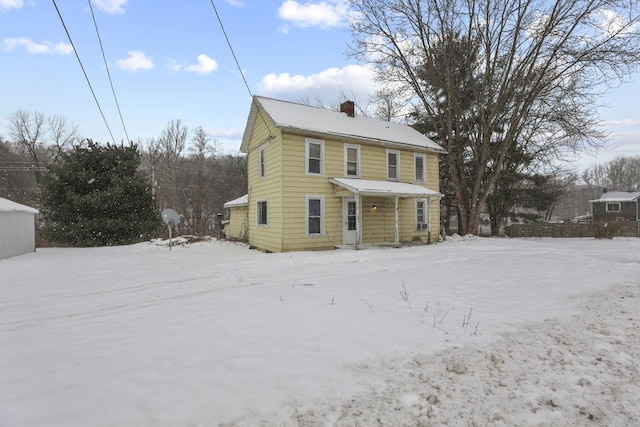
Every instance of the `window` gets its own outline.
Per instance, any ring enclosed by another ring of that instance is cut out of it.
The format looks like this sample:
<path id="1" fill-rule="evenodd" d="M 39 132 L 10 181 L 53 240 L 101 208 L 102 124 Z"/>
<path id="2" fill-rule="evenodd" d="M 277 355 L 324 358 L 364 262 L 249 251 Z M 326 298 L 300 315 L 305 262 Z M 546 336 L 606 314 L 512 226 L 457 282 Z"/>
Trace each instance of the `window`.
<path id="1" fill-rule="evenodd" d="M 414 168 L 415 172 L 414 176 L 415 182 L 426 182 L 425 166 L 426 164 L 426 156 L 421 154 L 414 154 Z"/>
<path id="2" fill-rule="evenodd" d="M 310 236 L 319 236 L 323 235 L 324 224 L 323 223 L 323 214 L 324 206 L 323 196 L 310 195 L 306 197 L 307 235 Z"/>
<path id="3" fill-rule="evenodd" d="M 417 199 L 415 203 L 416 225 L 416 230 L 424 230 L 428 228 L 427 221 L 427 204 L 426 200 L 422 199 Z"/>
<path id="4" fill-rule="evenodd" d="M 323 173 L 324 142 L 325 141 L 308 139 L 306 141 L 306 163 L 305 170 L 306 174 L 311 175 L 322 175 Z"/>
<path id="5" fill-rule="evenodd" d="M 620 203 L 606 203 L 606 212 L 620 212 L 621 210 Z"/>
<path id="6" fill-rule="evenodd" d="M 257 220 L 257 225 L 260 226 L 264 227 L 268 226 L 268 201 L 264 200 L 260 200 L 262 201 L 257 201 L 257 210 L 256 214 Z"/>
<path id="7" fill-rule="evenodd" d="M 360 169 L 359 165 L 360 161 L 360 147 L 357 145 L 352 145 L 346 144 L 344 148 L 345 168 L 345 176 L 348 177 L 356 177 L 356 178 L 360 176 Z"/>
<path id="8" fill-rule="evenodd" d="M 400 156 L 399 152 L 394 150 L 387 150 L 387 180 L 399 180 Z"/>
<path id="9" fill-rule="evenodd" d="M 259 178 L 264 178 L 265 176 L 265 148 L 263 145 L 259 150 Z"/>

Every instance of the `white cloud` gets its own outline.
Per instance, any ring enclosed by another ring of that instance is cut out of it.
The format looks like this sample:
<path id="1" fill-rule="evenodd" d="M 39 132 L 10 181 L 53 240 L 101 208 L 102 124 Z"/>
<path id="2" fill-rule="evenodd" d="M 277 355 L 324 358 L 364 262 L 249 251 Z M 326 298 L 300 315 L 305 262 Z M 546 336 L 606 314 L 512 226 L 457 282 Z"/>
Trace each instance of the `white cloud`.
<path id="1" fill-rule="evenodd" d="M 24 37 L 18 38 L 5 38 L 0 45 L 6 50 L 12 51 L 18 46 L 22 46 L 30 54 L 59 54 L 64 55 L 72 53 L 73 49 L 71 45 L 62 42 L 54 43 L 48 41 L 44 41 L 39 43 L 34 42 L 28 38 Z"/>
<path id="2" fill-rule="evenodd" d="M 183 70 L 187 72 L 194 72 L 203 75 L 205 75 L 217 70 L 218 66 L 217 62 L 213 59 L 206 55 L 200 54 L 197 58 L 197 64 L 188 65 L 184 65 L 180 64 L 174 60 L 170 60 L 169 64 L 167 66 L 168 69 L 175 72 Z"/>
<path id="3" fill-rule="evenodd" d="M 618 126 L 631 127 L 636 126 L 640 126 L 640 120 L 636 119 L 624 119 L 620 120 L 613 120 L 604 122 L 605 125 Z"/>
<path id="4" fill-rule="evenodd" d="M 233 6 L 240 7 L 244 7 L 245 5 L 246 4 L 242 1 L 236 0 L 224 0 L 225 2 Z"/>
<path id="5" fill-rule="evenodd" d="M 599 12 L 601 20 L 600 25 L 600 29 L 608 36 L 625 35 L 630 34 L 636 31 L 638 25 L 634 24 L 630 25 L 629 21 L 617 12 L 610 10 L 601 10 Z"/>
<path id="6" fill-rule="evenodd" d="M 258 84 L 259 93 L 269 96 L 277 96 L 290 99 L 309 97 L 323 100 L 327 102 L 338 100 L 343 93 L 352 94 L 366 103 L 370 94 L 374 92 L 376 87 L 374 70 L 370 66 L 349 65 L 342 68 L 330 68 L 319 73 L 306 76 L 302 75 L 291 75 L 287 73 L 276 74 L 272 73 L 264 76 Z"/>
<path id="7" fill-rule="evenodd" d="M 98 8 L 104 12 L 113 14 L 124 13 L 125 11 L 124 7 L 129 0 L 91 0 Z"/>
<path id="8" fill-rule="evenodd" d="M 153 69 L 154 67 L 153 61 L 149 58 L 141 51 L 129 51 L 128 54 L 129 56 L 125 59 L 121 59 L 116 61 L 117 66 L 123 70 L 136 72 L 136 71 Z"/>
<path id="9" fill-rule="evenodd" d="M 0 12 L 3 12 L 14 8 L 16 9 L 20 8 L 24 6 L 24 4 L 23 0 L 0 0 Z"/>
<path id="10" fill-rule="evenodd" d="M 305 28 L 315 26 L 325 29 L 345 25 L 348 14 L 348 6 L 343 0 L 329 0 L 316 3 L 311 3 L 301 4 L 294 0 L 285 0 L 278 10 L 279 17 L 290 22 L 299 27 Z M 284 32 L 288 31 L 287 26 L 280 29 Z"/>
<path id="11" fill-rule="evenodd" d="M 197 64 L 191 65 L 184 67 L 184 70 L 190 72 L 194 72 L 199 74 L 204 75 L 208 74 L 214 71 L 218 68 L 217 62 L 213 59 L 204 54 L 200 54 L 197 58 Z"/>

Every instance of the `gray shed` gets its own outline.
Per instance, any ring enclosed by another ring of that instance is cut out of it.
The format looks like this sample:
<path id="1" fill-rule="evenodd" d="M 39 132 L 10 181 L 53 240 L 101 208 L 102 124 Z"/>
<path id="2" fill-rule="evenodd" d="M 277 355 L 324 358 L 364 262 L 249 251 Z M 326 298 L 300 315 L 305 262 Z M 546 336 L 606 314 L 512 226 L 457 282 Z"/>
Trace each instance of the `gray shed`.
<path id="1" fill-rule="evenodd" d="M 35 218 L 38 213 L 38 210 L 0 197 L 0 259 L 2 259 L 35 251 Z"/>

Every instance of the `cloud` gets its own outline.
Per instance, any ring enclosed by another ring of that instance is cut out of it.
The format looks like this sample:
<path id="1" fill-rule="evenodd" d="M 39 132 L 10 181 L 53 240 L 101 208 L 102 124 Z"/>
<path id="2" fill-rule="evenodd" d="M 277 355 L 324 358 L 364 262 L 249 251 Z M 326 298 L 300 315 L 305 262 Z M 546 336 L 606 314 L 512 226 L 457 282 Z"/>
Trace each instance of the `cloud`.
<path id="1" fill-rule="evenodd" d="M 370 66 L 349 65 L 342 68 L 330 68 L 319 73 L 306 76 L 302 75 L 291 75 L 287 73 L 276 74 L 272 73 L 263 77 L 257 86 L 260 93 L 269 96 L 277 96 L 290 99 L 309 97 L 317 98 L 329 102 L 339 99 L 342 94 L 352 94 L 362 101 L 368 100 L 370 94 L 374 92 L 376 87 L 374 70 Z"/>
<path id="2" fill-rule="evenodd" d="M 205 132 L 210 136 L 214 138 L 235 139 L 239 139 L 243 136 L 244 128 L 220 128 L 208 127 L 204 128 Z"/>
<path id="3" fill-rule="evenodd" d="M 209 74 L 214 71 L 217 70 L 218 66 L 217 62 L 213 59 L 206 55 L 200 54 L 197 58 L 197 64 L 187 65 L 182 65 L 172 59 L 167 66 L 168 69 L 175 72 L 183 70 L 187 72 L 194 72 L 203 75 Z"/>
<path id="4" fill-rule="evenodd" d="M 600 28 L 606 35 L 611 37 L 619 35 L 629 35 L 633 33 L 637 30 L 637 24 L 631 24 L 628 20 L 618 13 L 612 10 L 599 10 L 600 20 Z"/>
<path id="5" fill-rule="evenodd" d="M 210 73 L 216 70 L 218 66 L 217 62 L 213 59 L 204 54 L 200 54 L 197 58 L 197 64 L 186 66 L 184 68 L 185 71 L 199 73 L 197 74 L 205 75 Z"/>
<path id="6" fill-rule="evenodd" d="M 0 0 L 0 12 L 9 11 L 7 10 L 14 9 L 18 9 L 24 6 L 24 4 L 23 0 Z"/>
<path id="7" fill-rule="evenodd" d="M 95 4 L 98 8 L 100 10 L 107 13 L 114 14 L 120 14 L 125 12 L 124 7 L 129 0 L 91 0 L 93 4 Z"/>
<path id="8" fill-rule="evenodd" d="M 5 38 L 0 45 L 6 50 L 10 51 L 14 50 L 17 46 L 22 46 L 30 54 L 56 54 L 65 55 L 73 52 L 73 48 L 70 44 L 66 44 L 62 42 L 54 43 L 48 41 L 44 41 L 39 43 L 34 42 L 28 38 L 24 37 L 18 38 Z"/>
<path id="9" fill-rule="evenodd" d="M 312 27 L 319 27 L 323 29 L 328 29 L 345 25 L 348 14 L 348 6 L 343 0 L 329 0 L 316 3 L 311 3 L 301 4 L 294 0 L 285 0 L 278 10 L 279 17 L 301 28 Z M 288 27 L 281 27 L 281 31 L 288 32 Z"/>
<path id="10" fill-rule="evenodd" d="M 123 70 L 136 72 L 142 70 L 147 70 L 155 68 L 154 67 L 153 61 L 149 58 L 141 51 L 129 51 L 128 54 L 129 56 L 125 59 L 121 59 L 116 61 L 117 66 Z"/>
<path id="11" fill-rule="evenodd" d="M 605 125 L 616 126 L 631 127 L 640 126 L 640 120 L 636 119 L 624 119 L 622 120 L 613 120 L 604 122 Z"/>
<path id="12" fill-rule="evenodd" d="M 244 7 L 245 5 L 246 4 L 242 1 L 238 0 L 224 0 L 225 2 L 233 6 L 240 7 Z"/>

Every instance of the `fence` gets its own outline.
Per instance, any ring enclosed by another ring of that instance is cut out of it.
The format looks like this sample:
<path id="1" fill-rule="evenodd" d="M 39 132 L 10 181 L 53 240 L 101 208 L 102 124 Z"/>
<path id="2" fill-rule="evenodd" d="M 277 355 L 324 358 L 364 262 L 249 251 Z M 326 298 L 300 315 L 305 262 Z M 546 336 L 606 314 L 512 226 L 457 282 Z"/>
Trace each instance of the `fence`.
<path id="1" fill-rule="evenodd" d="M 640 222 L 634 221 L 620 221 L 618 222 L 599 222 L 579 224 L 566 223 L 550 224 L 514 224 L 506 228 L 506 234 L 510 237 L 537 237 L 570 238 L 593 237 L 602 238 L 625 237 L 640 237 Z"/>

